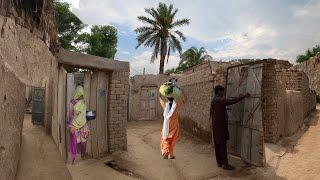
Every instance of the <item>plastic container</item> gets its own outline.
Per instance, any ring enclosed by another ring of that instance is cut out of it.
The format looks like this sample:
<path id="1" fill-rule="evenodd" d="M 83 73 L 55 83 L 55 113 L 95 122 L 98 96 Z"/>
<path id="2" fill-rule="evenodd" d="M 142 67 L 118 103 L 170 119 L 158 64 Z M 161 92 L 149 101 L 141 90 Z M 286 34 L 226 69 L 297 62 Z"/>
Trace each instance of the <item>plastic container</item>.
<path id="1" fill-rule="evenodd" d="M 90 121 L 96 119 L 96 111 L 87 111 L 86 116 L 87 121 Z"/>
<path id="2" fill-rule="evenodd" d="M 162 96 L 174 98 L 176 99 L 180 97 L 181 95 L 181 91 L 178 85 L 174 83 L 170 82 L 165 82 L 167 83 L 162 84 L 159 89 L 159 92 Z"/>

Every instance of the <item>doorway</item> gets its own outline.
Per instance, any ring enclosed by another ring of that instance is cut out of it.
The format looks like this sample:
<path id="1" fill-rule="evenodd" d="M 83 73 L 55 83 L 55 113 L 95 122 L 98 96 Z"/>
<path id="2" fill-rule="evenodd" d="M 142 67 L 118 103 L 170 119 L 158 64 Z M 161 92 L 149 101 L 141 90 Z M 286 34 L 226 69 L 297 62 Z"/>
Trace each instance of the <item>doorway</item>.
<path id="1" fill-rule="evenodd" d="M 156 118 L 157 116 L 158 104 L 157 100 L 158 102 L 158 87 L 156 86 L 144 86 L 142 87 L 141 88 L 140 95 L 141 107 L 140 105 L 139 118 L 141 120 L 152 120 Z"/>
<path id="2" fill-rule="evenodd" d="M 228 126 L 229 128 L 230 139 L 228 143 L 228 149 L 229 153 L 239 157 L 246 162 L 258 166 L 264 166 L 265 162 L 264 141 L 262 120 L 261 93 L 261 84 L 262 80 L 263 64 L 244 65 L 232 67 L 228 69 L 228 74 L 226 90 L 226 98 L 234 98 L 239 95 L 247 92 L 251 94 L 251 97 L 244 100 L 234 105 L 229 106 L 227 110 L 229 118 Z"/>
<path id="3" fill-rule="evenodd" d="M 109 73 L 107 72 L 95 70 L 86 70 L 79 73 L 68 73 L 63 66 L 59 66 L 58 83 L 57 108 L 58 125 L 57 127 L 58 135 L 58 144 L 59 150 L 63 158 L 67 161 L 69 158 L 69 146 L 70 142 L 69 137 L 69 129 L 67 126 L 68 117 L 68 113 L 70 110 L 69 103 L 73 96 L 75 91 L 76 87 L 80 85 L 84 87 L 84 99 L 88 110 L 96 111 L 96 119 L 88 122 L 90 132 L 87 144 L 87 151 L 89 156 L 95 158 L 101 157 L 108 152 L 108 124 L 107 103 L 108 99 L 109 77 Z"/>

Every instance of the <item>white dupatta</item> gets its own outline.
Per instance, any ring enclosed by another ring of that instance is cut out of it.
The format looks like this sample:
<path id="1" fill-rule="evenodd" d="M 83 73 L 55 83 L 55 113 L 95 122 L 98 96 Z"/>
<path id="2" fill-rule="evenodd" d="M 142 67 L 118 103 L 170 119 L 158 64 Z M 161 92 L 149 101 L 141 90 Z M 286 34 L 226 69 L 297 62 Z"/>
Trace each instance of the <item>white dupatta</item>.
<path id="1" fill-rule="evenodd" d="M 162 138 L 165 139 L 168 137 L 169 133 L 169 125 L 170 119 L 174 112 L 176 108 L 176 103 L 174 100 L 172 103 L 172 106 L 170 110 L 169 109 L 170 105 L 169 107 L 169 102 L 166 103 L 164 110 L 163 117 L 164 117 L 162 133 Z"/>

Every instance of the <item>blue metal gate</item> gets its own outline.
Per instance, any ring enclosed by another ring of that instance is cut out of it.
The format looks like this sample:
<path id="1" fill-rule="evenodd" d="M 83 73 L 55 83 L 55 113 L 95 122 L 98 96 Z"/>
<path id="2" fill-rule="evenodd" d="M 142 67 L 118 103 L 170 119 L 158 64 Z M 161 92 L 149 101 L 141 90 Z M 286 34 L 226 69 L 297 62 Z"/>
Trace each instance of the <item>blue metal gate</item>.
<path id="1" fill-rule="evenodd" d="M 45 89 L 43 88 L 34 88 L 33 94 L 32 109 L 32 123 L 35 124 L 44 126 L 45 108 Z"/>

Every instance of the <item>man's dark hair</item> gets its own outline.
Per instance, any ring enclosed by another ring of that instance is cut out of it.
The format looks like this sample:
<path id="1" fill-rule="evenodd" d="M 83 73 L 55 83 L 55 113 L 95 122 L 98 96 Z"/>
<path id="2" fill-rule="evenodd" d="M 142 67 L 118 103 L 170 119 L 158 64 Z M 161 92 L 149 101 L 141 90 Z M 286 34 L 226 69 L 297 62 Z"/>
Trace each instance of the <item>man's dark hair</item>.
<path id="1" fill-rule="evenodd" d="M 218 85 L 216 86 L 215 87 L 215 94 L 216 96 L 219 92 L 224 91 L 225 88 L 223 86 L 219 85 Z"/>

